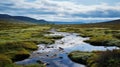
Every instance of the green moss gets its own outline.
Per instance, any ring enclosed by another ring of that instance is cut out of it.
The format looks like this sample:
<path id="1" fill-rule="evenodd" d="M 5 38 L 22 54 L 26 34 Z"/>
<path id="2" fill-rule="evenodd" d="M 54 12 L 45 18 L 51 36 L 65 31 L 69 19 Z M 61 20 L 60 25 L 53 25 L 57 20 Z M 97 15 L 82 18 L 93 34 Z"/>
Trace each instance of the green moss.
<path id="1" fill-rule="evenodd" d="M 25 66 L 26 67 L 47 67 L 45 65 L 41 64 L 33 64 Z"/>
<path id="2" fill-rule="evenodd" d="M 113 36 L 119 39 L 120 39 L 120 31 L 119 33 L 113 34 Z"/>
<path id="3" fill-rule="evenodd" d="M 14 67 L 47 67 L 43 64 L 31 64 L 29 65 L 14 65 Z"/>
<path id="4" fill-rule="evenodd" d="M 69 58 L 75 62 L 85 64 L 89 67 L 119 67 L 120 63 L 120 57 L 119 59 L 120 55 L 120 50 L 111 50 L 113 51 L 108 50 L 106 51 L 101 51 L 87 52 L 76 51 L 72 52 L 67 56 L 71 57 Z"/>
<path id="5" fill-rule="evenodd" d="M 90 40 L 84 41 L 90 43 L 93 45 L 96 45 L 101 46 L 102 45 L 106 45 L 106 43 L 112 39 L 112 36 L 108 35 L 103 35 L 101 36 L 91 37 Z"/>
<path id="6" fill-rule="evenodd" d="M 39 25 L 23 24 L 19 24 L 5 23 L 3 23 L 7 21 L 1 21 L 0 19 L 0 54 L 5 54 L 3 55 L 7 56 L 7 58 L 11 60 L 12 65 L 14 64 L 12 62 L 18 61 L 28 58 L 30 56 L 30 52 L 37 49 L 37 47 L 38 49 L 37 44 L 43 43 L 47 43 L 48 44 L 53 43 L 53 40 L 48 38 L 46 38 L 43 36 L 46 32 L 46 31 L 50 29 L 52 27 L 49 25 Z M 9 66 L 6 67 L 12 66 L 10 64 Z M 7 65 L 6 62 L 5 64 Z M 13 66 L 16 67 L 18 66 Z M 1 65 L 0 67 L 2 67 Z"/>
<path id="7" fill-rule="evenodd" d="M 38 48 L 34 42 L 19 42 L 19 43 L 21 46 L 22 47 L 26 49 L 32 50 L 36 50 Z"/>
<path id="8" fill-rule="evenodd" d="M 30 55 L 30 53 L 24 49 L 23 49 L 19 51 L 18 51 L 15 53 L 14 54 L 12 58 L 10 58 L 14 61 L 20 61 L 25 59 L 29 57 Z"/>
<path id="9" fill-rule="evenodd" d="M 87 59 L 92 56 L 92 53 L 88 52 L 75 51 L 73 52 L 72 52 L 68 55 L 70 59 L 78 63 L 87 64 Z"/>
<path id="10" fill-rule="evenodd" d="M 10 59 L 5 55 L 0 54 L 0 67 L 12 67 L 13 65 L 11 59 Z"/>
<path id="11" fill-rule="evenodd" d="M 119 45 L 120 41 L 119 38 L 120 34 L 119 36 L 120 30 L 118 29 L 116 30 L 107 28 L 103 27 L 105 28 L 99 27 L 93 27 L 95 26 L 91 27 L 92 23 L 91 25 L 83 26 L 85 25 L 81 26 L 83 25 L 72 25 L 66 26 L 68 25 L 64 26 L 64 24 L 62 28 L 62 26 L 59 28 L 57 29 L 60 31 L 69 32 L 73 32 L 78 33 L 81 35 L 79 36 L 86 37 L 90 37 L 90 40 L 84 41 L 90 43 L 91 45 L 102 46 L 118 46 L 119 48 L 120 44 Z"/>
<path id="12" fill-rule="evenodd" d="M 45 36 L 45 38 L 52 39 L 60 39 L 64 37 L 62 36 Z"/>
<path id="13" fill-rule="evenodd" d="M 109 51 L 98 52 L 100 53 L 94 53 L 97 54 L 93 56 L 88 59 L 88 64 L 89 62 L 88 66 L 93 67 L 119 67 L 120 63 L 120 57 L 119 59 L 120 55 L 120 50 L 115 50 L 111 51 L 107 50 Z"/>

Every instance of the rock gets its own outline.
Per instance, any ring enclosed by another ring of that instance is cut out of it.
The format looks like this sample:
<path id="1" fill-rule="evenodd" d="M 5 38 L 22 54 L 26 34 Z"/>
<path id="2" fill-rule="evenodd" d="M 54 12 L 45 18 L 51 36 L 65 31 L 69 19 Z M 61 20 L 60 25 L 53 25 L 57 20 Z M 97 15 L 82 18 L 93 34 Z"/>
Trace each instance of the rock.
<path id="1" fill-rule="evenodd" d="M 36 53 L 39 54 L 39 52 Z"/>
<path id="2" fill-rule="evenodd" d="M 55 56 L 57 56 L 57 54 L 52 55 Z"/>
<path id="3" fill-rule="evenodd" d="M 65 50 L 61 47 L 59 47 L 60 50 Z"/>
<path id="4" fill-rule="evenodd" d="M 40 64 L 43 64 L 43 62 L 39 60 L 35 61 Z"/>
<path id="5" fill-rule="evenodd" d="M 68 54 L 70 53 L 65 53 Z"/>
<path id="6" fill-rule="evenodd" d="M 46 48 L 50 48 L 52 47 L 48 47 Z"/>
<path id="7" fill-rule="evenodd" d="M 44 65 L 48 65 L 47 66 L 51 64 L 47 63 L 44 63 Z"/>
<path id="8" fill-rule="evenodd" d="M 51 46 L 51 48 L 54 48 L 54 46 Z"/>
<path id="9" fill-rule="evenodd" d="M 63 59 L 63 57 L 58 57 L 61 59 Z"/>
<path id="10" fill-rule="evenodd" d="M 50 55 L 45 55 L 48 57 Z"/>

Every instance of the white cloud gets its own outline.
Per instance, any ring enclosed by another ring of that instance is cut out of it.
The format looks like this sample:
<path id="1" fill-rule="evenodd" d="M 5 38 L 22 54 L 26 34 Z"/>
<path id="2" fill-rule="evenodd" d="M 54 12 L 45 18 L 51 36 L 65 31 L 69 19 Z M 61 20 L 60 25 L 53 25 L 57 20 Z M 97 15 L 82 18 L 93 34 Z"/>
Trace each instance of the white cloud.
<path id="1" fill-rule="evenodd" d="M 92 5 L 76 4 L 75 2 L 71 1 L 63 1 L 47 0 L 36 0 L 32 2 L 29 2 L 25 0 L 8 0 L 4 1 L 4 0 L 0 2 L 2 3 L 12 3 L 15 5 L 13 6 L 6 6 L 10 8 L 21 9 L 19 10 L 9 10 L 2 13 L 6 13 L 14 15 L 20 15 L 18 14 L 31 17 L 39 19 L 44 18 L 42 19 L 51 20 L 64 20 L 62 21 L 66 20 L 64 21 L 71 20 L 78 20 L 83 19 L 84 21 L 85 17 L 88 18 L 86 19 L 92 19 L 90 20 L 94 19 L 116 19 L 120 17 L 120 15 L 119 13 L 116 17 L 112 18 L 111 17 L 110 11 L 112 11 L 112 10 L 117 12 L 120 13 L 120 7 L 119 9 L 120 3 L 118 3 L 115 5 L 110 5 L 106 3 L 103 3 L 95 5 L 96 4 Z M 34 14 L 35 13 L 43 13 L 41 12 L 47 12 L 51 14 Z M 110 15 L 110 17 L 105 18 L 107 17 L 105 16 L 109 16 Z M 82 16 L 85 15 L 85 16 L 86 17 Z M 33 12 L 33 14 L 32 13 L 30 12 Z M 52 15 L 51 13 L 52 11 Z M 97 14 L 98 12 L 98 16 Z"/>

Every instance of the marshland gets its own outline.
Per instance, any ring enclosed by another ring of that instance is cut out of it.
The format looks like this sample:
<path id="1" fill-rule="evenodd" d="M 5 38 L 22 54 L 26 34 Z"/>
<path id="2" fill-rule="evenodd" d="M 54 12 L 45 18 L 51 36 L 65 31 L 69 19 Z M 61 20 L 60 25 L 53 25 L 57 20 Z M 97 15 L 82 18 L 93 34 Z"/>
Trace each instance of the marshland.
<path id="1" fill-rule="evenodd" d="M 29 24 L 23 23 L 19 24 L 15 23 L 4 23 L 8 21 L 5 21 L 1 20 L 0 23 L 1 27 L 0 34 L 0 67 L 47 67 L 59 67 L 63 66 L 74 67 L 87 67 L 85 66 L 92 67 L 114 67 L 119 67 L 120 63 L 120 57 L 119 59 L 120 53 L 120 49 L 119 51 L 120 43 L 120 28 L 119 26 L 120 24 L 111 23 L 107 22 L 107 24 L 105 23 L 90 24 L 74 25 L 64 25 L 44 24 Z"/>
<path id="2" fill-rule="evenodd" d="M 120 0 L 0 0 L 0 67 L 120 67 Z"/>

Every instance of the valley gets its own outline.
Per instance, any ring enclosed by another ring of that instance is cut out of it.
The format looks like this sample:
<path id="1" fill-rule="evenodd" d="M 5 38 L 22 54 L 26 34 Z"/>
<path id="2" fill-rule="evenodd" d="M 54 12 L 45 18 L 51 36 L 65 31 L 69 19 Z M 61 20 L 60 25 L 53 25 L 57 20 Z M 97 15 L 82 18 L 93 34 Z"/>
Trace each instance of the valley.
<path id="1" fill-rule="evenodd" d="M 112 67 L 116 65 L 116 67 L 118 67 L 120 64 L 119 58 L 120 54 L 120 48 L 119 50 L 120 44 L 120 22 L 119 20 L 107 22 L 86 24 L 72 24 L 60 25 L 47 23 L 43 24 L 38 24 L 30 23 L 24 22 L 26 23 L 20 22 L 22 23 L 15 21 L 13 23 L 13 20 L 0 20 L 0 63 L 0 67 L 47 67 L 59 67 L 63 66 L 64 67 L 64 65 L 68 67 L 83 67 L 87 66 L 92 67 Z"/>

